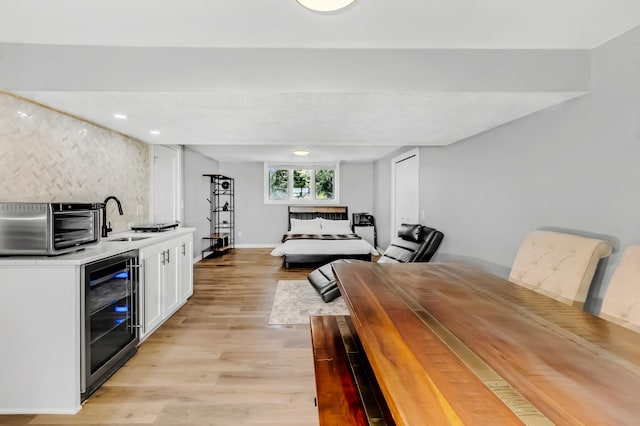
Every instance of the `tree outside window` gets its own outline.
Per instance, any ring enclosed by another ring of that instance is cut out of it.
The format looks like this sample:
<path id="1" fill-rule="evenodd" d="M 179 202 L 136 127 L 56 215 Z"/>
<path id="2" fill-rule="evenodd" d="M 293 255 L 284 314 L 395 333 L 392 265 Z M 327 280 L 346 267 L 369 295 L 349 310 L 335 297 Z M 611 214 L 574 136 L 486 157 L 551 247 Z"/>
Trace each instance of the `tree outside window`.
<path id="1" fill-rule="evenodd" d="M 316 202 L 331 204 L 337 202 L 338 196 L 337 190 L 339 174 L 338 165 L 329 164 L 319 165 L 271 165 L 265 164 L 265 203 L 287 203 L 291 204 Z"/>
<path id="2" fill-rule="evenodd" d="M 288 200 L 288 187 L 289 175 L 287 169 L 269 169 L 269 199 L 274 200 Z"/>
<path id="3" fill-rule="evenodd" d="M 310 170 L 293 170 L 293 192 L 294 198 L 299 199 L 307 199 L 311 197 L 311 175 Z"/>
<path id="4" fill-rule="evenodd" d="M 330 200 L 334 199 L 334 178 L 335 174 L 333 169 L 317 169 L 315 172 L 315 185 L 316 199 L 321 200 Z"/>

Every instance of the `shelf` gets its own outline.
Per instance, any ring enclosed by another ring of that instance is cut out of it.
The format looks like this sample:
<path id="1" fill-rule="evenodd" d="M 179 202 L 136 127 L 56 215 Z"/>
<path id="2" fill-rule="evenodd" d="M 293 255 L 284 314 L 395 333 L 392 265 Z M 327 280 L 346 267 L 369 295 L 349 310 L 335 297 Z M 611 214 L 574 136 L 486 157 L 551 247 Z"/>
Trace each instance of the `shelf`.
<path id="1" fill-rule="evenodd" d="M 225 180 L 233 180 L 233 178 L 228 177 L 221 174 L 203 174 L 203 176 L 211 177 L 212 179 Z"/>
<path id="2" fill-rule="evenodd" d="M 119 301 L 124 299 L 131 294 L 123 281 L 117 286 L 104 286 L 91 289 L 88 303 L 90 315 L 93 315 L 106 307 L 113 305 Z"/>
<path id="3" fill-rule="evenodd" d="M 90 284 L 91 289 L 92 288 L 99 285 L 100 284 L 107 282 L 111 280 L 116 276 L 128 270 L 127 268 L 122 268 L 122 269 L 111 273 L 94 280 L 90 280 L 89 284 Z"/>
<path id="4" fill-rule="evenodd" d="M 235 236 L 235 205 L 234 201 L 235 191 L 235 182 L 233 178 L 220 174 L 203 174 L 210 179 L 209 194 L 207 200 L 209 203 L 209 214 L 208 219 L 210 223 L 210 233 L 202 238 L 206 242 L 207 247 L 202 252 L 202 258 L 220 255 L 234 248 Z"/>
<path id="5" fill-rule="evenodd" d="M 109 334 L 119 327 L 125 327 L 132 323 L 132 319 L 130 315 L 121 315 L 123 314 L 118 315 L 114 313 L 111 318 L 102 318 L 99 320 L 94 322 L 93 326 L 99 331 L 92 330 L 92 339 L 90 343 L 92 346 L 101 339 L 105 337 L 110 337 Z"/>
<path id="6" fill-rule="evenodd" d="M 207 258 L 211 258 L 220 256 L 229 251 L 231 248 L 230 246 L 226 246 L 218 247 L 210 246 L 208 247 L 202 251 L 202 257 L 203 259 Z"/>
<path id="7" fill-rule="evenodd" d="M 201 237 L 204 239 L 216 239 L 225 238 L 229 236 L 229 233 L 214 233 L 214 234 L 207 236 Z"/>

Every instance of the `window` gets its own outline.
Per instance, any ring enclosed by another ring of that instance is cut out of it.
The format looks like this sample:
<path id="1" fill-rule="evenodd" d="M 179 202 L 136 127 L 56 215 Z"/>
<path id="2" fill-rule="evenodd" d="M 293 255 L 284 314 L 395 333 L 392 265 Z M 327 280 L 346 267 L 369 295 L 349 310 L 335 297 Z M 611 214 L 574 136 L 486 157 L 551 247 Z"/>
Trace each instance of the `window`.
<path id="1" fill-rule="evenodd" d="M 293 195 L 294 199 L 298 200 L 307 199 L 311 198 L 311 182 L 312 170 L 307 170 L 293 169 Z"/>
<path id="2" fill-rule="evenodd" d="M 334 182 L 335 180 L 335 170 L 331 169 L 317 169 L 315 175 L 315 192 L 317 200 L 331 200 L 334 198 L 335 188 Z"/>
<path id="3" fill-rule="evenodd" d="M 307 203 L 320 204 L 335 204 L 339 202 L 338 197 L 339 169 L 337 164 L 308 165 L 304 164 L 292 165 L 277 165 L 265 163 L 265 204 L 303 204 Z"/>
<path id="4" fill-rule="evenodd" d="M 269 199 L 274 200 L 288 200 L 288 183 L 289 179 L 287 170 L 279 169 L 269 169 L 269 174 L 268 178 L 269 186 Z"/>

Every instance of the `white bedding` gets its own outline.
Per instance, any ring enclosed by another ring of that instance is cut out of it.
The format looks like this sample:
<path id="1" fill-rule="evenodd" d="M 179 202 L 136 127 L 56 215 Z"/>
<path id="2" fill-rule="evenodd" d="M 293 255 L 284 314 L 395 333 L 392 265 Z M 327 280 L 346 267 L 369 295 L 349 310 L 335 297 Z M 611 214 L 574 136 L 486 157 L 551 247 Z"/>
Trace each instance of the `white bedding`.
<path id="1" fill-rule="evenodd" d="M 272 256 L 296 255 L 319 254 L 366 254 L 379 255 L 374 247 L 364 239 L 359 240 L 289 240 L 273 249 L 271 253 Z"/>

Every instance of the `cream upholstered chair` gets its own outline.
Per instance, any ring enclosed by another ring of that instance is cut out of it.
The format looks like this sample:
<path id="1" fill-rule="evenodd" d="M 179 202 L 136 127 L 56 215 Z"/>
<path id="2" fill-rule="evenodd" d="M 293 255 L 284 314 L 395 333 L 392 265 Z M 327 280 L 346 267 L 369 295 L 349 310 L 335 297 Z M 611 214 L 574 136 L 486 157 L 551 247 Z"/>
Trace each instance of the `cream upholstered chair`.
<path id="1" fill-rule="evenodd" d="M 551 231 L 533 231 L 525 236 L 514 261 L 509 277 L 509 281 L 548 296 L 569 305 L 576 303 L 583 305 L 598 264 L 599 260 L 611 255 L 611 245 L 607 241 Z"/>
<path id="2" fill-rule="evenodd" d="M 600 315 L 603 318 L 619 324 L 640 333 L 640 245 L 630 246 L 624 251 L 623 256 L 610 281 L 604 297 Z"/>

